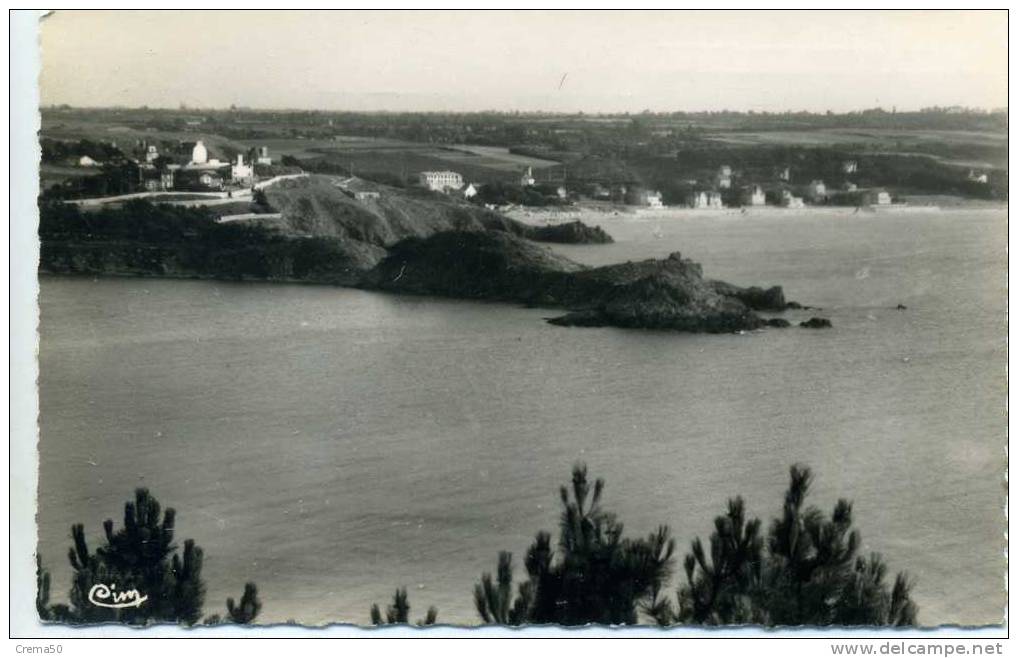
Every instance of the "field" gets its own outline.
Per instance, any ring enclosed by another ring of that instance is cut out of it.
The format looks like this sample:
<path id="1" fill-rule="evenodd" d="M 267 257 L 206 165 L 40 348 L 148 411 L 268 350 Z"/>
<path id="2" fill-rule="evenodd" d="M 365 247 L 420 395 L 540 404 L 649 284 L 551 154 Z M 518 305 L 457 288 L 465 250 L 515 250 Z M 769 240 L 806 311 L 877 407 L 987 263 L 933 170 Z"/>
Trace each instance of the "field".
<path id="1" fill-rule="evenodd" d="M 887 187 L 902 193 L 960 194 L 971 198 L 1007 198 L 1007 117 L 982 113 L 892 113 L 753 115 L 733 113 L 617 116 L 482 114 L 377 114 L 298 111 L 95 109 L 42 109 L 43 138 L 113 142 L 130 153 L 139 139 L 157 143 L 161 150 L 202 139 L 213 157 L 226 160 L 253 147 L 267 147 L 271 159 L 318 173 L 356 175 L 397 186 L 414 182 L 419 171 L 454 170 L 470 183 L 515 183 L 528 166 L 541 183 L 573 182 L 576 189 L 593 180 L 601 183 L 638 182 L 662 190 L 668 203 L 682 203 L 690 187 L 714 185 L 714 174 L 723 163 L 737 169 L 743 183 L 777 184 L 774 171 L 791 165 L 793 185 L 803 185 L 816 177 L 838 187 L 846 181 L 840 162 L 855 158 L 863 167 L 852 182 L 862 187 Z M 85 174 L 55 161 L 43 168 L 45 185 Z M 967 178 L 971 168 L 989 175 L 982 187 Z M 186 157 L 186 149 L 177 149 L 176 157 Z"/>
<path id="2" fill-rule="evenodd" d="M 373 175 L 394 175 L 410 179 L 418 171 L 453 169 L 462 174 L 467 181 L 484 183 L 516 180 L 525 167 L 532 167 L 536 172 L 560 164 L 554 161 L 509 153 L 508 148 L 466 145 L 431 145 L 395 140 L 344 136 L 331 140 L 269 140 L 265 143 L 275 152 L 303 159 L 316 160 L 352 170 L 357 174 L 369 177 Z"/>
<path id="3" fill-rule="evenodd" d="M 558 165 L 555 161 L 512 154 L 504 147 L 465 145 L 445 145 L 425 144 L 396 139 L 339 135 L 324 137 L 299 137 L 285 136 L 288 128 L 285 124 L 272 126 L 278 136 L 250 138 L 233 138 L 217 133 L 216 124 L 203 124 L 176 130 L 168 130 L 141 123 L 134 117 L 114 111 L 105 116 L 58 115 L 49 117 L 44 113 L 41 134 L 49 139 L 111 141 L 126 149 L 139 140 L 154 142 L 192 142 L 202 139 L 212 157 L 226 160 L 253 147 L 267 147 L 275 163 L 288 156 L 304 161 L 315 160 L 355 171 L 362 175 L 383 175 L 410 178 L 419 171 L 453 169 L 462 173 L 467 180 L 480 183 L 515 180 L 526 166 L 538 170 Z M 48 184 L 94 172 L 68 167 L 46 167 L 43 177 Z M 259 124 L 259 130 L 263 132 L 267 125 Z"/>
<path id="4" fill-rule="evenodd" d="M 707 134 L 706 139 L 730 145 L 747 146 L 757 145 L 814 147 L 831 146 L 855 146 L 872 149 L 883 154 L 932 156 L 943 163 L 964 167 L 989 168 L 1007 168 L 1007 133 L 952 130 L 913 130 L 844 128 L 834 129 L 756 131 L 737 131 Z"/>

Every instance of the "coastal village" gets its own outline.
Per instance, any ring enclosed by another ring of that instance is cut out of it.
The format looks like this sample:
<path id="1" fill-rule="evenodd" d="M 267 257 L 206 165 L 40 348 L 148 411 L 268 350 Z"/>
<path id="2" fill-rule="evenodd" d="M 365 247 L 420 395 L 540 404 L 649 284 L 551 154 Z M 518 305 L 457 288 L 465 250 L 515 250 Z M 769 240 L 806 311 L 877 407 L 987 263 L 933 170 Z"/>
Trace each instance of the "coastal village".
<path id="1" fill-rule="evenodd" d="M 729 165 L 722 165 L 708 178 L 682 180 L 692 190 L 681 204 L 666 204 L 662 192 L 633 181 L 587 180 L 564 179 L 561 175 L 535 173 L 533 166 L 522 168 L 517 176 L 498 183 L 474 181 L 454 170 L 418 171 L 411 182 L 421 188 L 496 209 L 509 210 L 521 206 L 551 206 L 622 207 L 652 209 L 679 207 L 700 210 L 771 207 L 793 209 L 821 206 L 887 207 L 900 204 L 886 188 L 861 188 L 850 179 L 860 171 L 857 160 L 845 160 L 841 165 L 846 180 L 832 190 L 820 178 L 810 178 L 808 183 L 793 182 L 809 172 L 794 172 L 791 166 L 779 167 L 768 180 L 752 179 Z M 213 156 L 203 140 L 155 143 L 139 139 L 124 153 L 114 141 L 95 144 L 84 141 L 68 147 L 61 163 L 95 175 L 73 179 L 71 197 L 79 199 L 111 198 L 129 195 L 159 198 L 167 193 L 204 194 L 217 198 L 245 196 L 272 179 L 305 174 L 304 170 L 291 158 L 275 164 L 267 146 L 256 146 L 225 161 Z M 358 189 L 350 192 L 359 202 L 378 198 L 381 191 Z M 970 181 L 986 183 L 986 174 L 972 170 L 968 177 Z M 346 189 L 354 178 L 351 174 L 337 185 Z"/>
<path id="2" fill-rule="evenodd" d="M 852 132 L 851 142 L 824 143 L 844 136 L 821 127 L 828 117 L 791 115 L 744 116 L 648 115 L 613 117 L 438 114 L 418 117 L 348 113 L 273 113 L 234 109 L 219 111 L 123 109 L 100 111 L 58 107 L 42 109 L 40 198 L 91 206 L 131 196 L 169 204 L 214 205 L 213 200 L 248 198 L 278 180 L 299 176 L 325 177 L 356 202 L 368 203 L 396 194 L 431 192 L 444 199 L 517 215 L 538 211 L 655 212 L 741 212 L 822 209 L 893 209 L 954 203 L 951 198 L 990 201 L 1007 197 L 1006 147 L 972 140 L 954 145 L 958 133 L 921 132 L 919 128 L 996 125 L 997 115 L 965 114 L 935 109 L 904 115 L 873 110 L 839 120 L 877 125 L 906 123 L 916 127 L 893 144 L 881 140 L 879 130 Z M 798 133 L 745 132 L 746 126 L 777 127 L 791 121 L 803 126 Z M 722 121 L 734 122 L 727 133 L 719 127 Z"/>
<path id="3" fill-rule="evenodd" d="M 684 182 L 696 189 L 686 197 L 683 207 L 700 210 L 718 210 L 735 207 L 749 208 L 770 206 L 792 209 L 827 205 L 890 206 L 895 202 L 890 192 L 883 188 L 860 188 L 855 182 L 847 181 L 837 189 L 829 190 L 822 179 L 813 179 L 806 185 L 791 184 L 791 167 L 785 167 L 775 172 L 772 180 L 762 182 L 747 180 L 730 166 L 722 165 L 710 180 L 691 179 Z M 517 184 L 520 190 L 537 192 L 546 203 L 537 205 L 558 205 L 579 202 L 621 205 L 640 208 L 659 209 L 666 207 L 662 192 L 634 182 L 585 181 L 579 185 L 568 186 L 555 180 L 543 181 L 537 179 L 529 166 L 521 174 Z M 418 185 L 434 191 L 474 200 L 485 190 L 482 184 L 469 182 L 460 173 L 453 171 L 425 171 L 418 175 Z M 858 172 L 858 163 L 852 159 L 841 164 L 846 175 Z M 512 204 L 486 204 L 493 208 Z"/>
<path id="4" fill-rule="evenodd" d="M 176 192 L 229 192 L 254 186 L 258 181 L 285 173 L 298 173 L 298 169 L 274 165 L 267 146 L 252 148 L 246 153 L 237 153 L 230 161 L 223 161 L 211 155 L 208 147 L 203 140 L 155 143 L 139 139 L 124 153 L 115 142 L 92 143 L 84 140 L 65 148 L 71 154 L 64 157 L 62 163 L 94 174 L 70 179 L 67 185 L 76 197 L 84 198 L 143 193 Z M 44 145 L 44 163 L 47 157 L 46 146 L 53 148 L 53 142 Z M 103 158 L 97 151 L 108 156 Z"/>

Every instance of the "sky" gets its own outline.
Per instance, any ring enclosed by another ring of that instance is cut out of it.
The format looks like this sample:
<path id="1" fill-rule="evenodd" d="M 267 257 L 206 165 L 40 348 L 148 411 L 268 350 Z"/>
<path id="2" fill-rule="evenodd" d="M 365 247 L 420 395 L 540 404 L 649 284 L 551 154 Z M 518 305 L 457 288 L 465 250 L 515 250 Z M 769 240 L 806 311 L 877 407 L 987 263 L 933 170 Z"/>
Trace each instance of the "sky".
<path id="1" fill-rule="evenodd" d="M 482 11 L 214 12 L 184 11 L 57 11 L 42 21 L 41 103 L 81 106 L 237 107 L 372 111 L 502 111 L 609 112 L 731 110 L 749 111 L 850 111 L 874 107 L 907 110 L 937 105 L 994 108 L 1007 106 L 1007 11 L 661 11 Z"/>

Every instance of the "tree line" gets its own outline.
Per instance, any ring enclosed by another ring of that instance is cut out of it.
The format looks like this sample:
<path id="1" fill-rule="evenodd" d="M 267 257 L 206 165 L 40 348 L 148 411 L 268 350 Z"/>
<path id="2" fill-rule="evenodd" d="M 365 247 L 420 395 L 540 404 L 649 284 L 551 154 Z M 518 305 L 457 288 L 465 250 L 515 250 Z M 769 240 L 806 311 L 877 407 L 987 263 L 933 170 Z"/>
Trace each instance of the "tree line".
<path id="1" fill-rule="evenodd" d="M 590 480 L 585 465 L 575 466 L 570 485 L 560 488 L 561 510 L 558 541 L 553 544 L 550 532 L 539 532 L 524 556 L 524 576 L 514 587 L 513 554 L 500 552 L 495 573 L 484 573 L 474 590 L 475 609 L 483 623 L 516 626 L 529 624 L 586 625 L 629 625 L 649 621 L 661 626 L 750 624 L 768 626 L 916 626 L 918 607 L 911 597 L 913 583 L 905 572 L 889 578 L 888 568 L 879 554 L 860 555 L 861 535 L 853 527 L 852 504 L 841 498 L 829 515 L 805 502 L 814 477 L 809 467 L 792 465 L 782 510 L 765 531 L 761 520 L 748 518 L 742 497 L 730 498 L 725 513 L 717 517 L 706 545 L 697 537 L 681 563 L 683 579 L 672 599 L 664 591 L 675 567 L 675 544 L 666 525 L 641 538 L 625 537 L 623 524 L 602 506 L 604 480 Z"/>
<path id="2" fill-rule="evenodd" d="M 623 523 L 603 506 L 605 481 L 590 478 L 584 465 L 575 466 L 570 483 L 560 489 L 561 508 L 557 541 L 547 531 L 539 531 L 523 558 L 523 574 L 516 583 L 512 552 L 499 552 L 495 571 L 483 573 L 473 591 L 474 606 L 481 623 L 514 626 L 549 624 L 567 626 L 656 624 L 663 627 L 676 625 L 847 626 L 916 626 L 918 607 L 911 597 L 913 583 L 905 572 L 891 576 L 879 553 L 860 554 L 861 536 L 853 526 L 852 503 L 840 498 L 829 514 L 806 502 L 814 477 L 808 466 L 792 465 L 781 511 L 766 527 L 759 518 L 749 518 L 742 497 L 731 498 L 706 542 L 696 537 L 681 563 L 680 581 L 672 596 L 665 590 L 677 567 L 676 545 L 667 526 L 661 526 L 644 537 L 626 537 Z M 164 622 L 186 624 L 253 623 L 263 607 L 254 583 L 247 583 L 239 602 L 227 599 L 225 614 L 203 615 L 202 550 L 189 538 L 180 553 L 173 539 L 176 514 L 172 508 L 160 514 L 160 505 L 146 489 L 137 489 L 134 501 L 125 504 L 123 528 L 115 531 L 112 519 L 103 524 L 104 542 L 91 552 L 81 524 L 73 525 L 69 559 L 73 572 L 68 604 L 49 604 L 50 576 L 39 562 L 37 604 L 40 619 L 66 623 L 117 622 L 136 625 Z M 432 625 L 438 622 L 438 609 L 430 607 L 423 618 L 413 620 L 406 588 L 396 588 L 392 603 L 383 609 L 375 603 L 370 609 L 370 623 Z M 98 584 L 117 591 L 145 593 L 149 600 L 136 607 L 111 608 L 94 605 L 93 590 Z"/>

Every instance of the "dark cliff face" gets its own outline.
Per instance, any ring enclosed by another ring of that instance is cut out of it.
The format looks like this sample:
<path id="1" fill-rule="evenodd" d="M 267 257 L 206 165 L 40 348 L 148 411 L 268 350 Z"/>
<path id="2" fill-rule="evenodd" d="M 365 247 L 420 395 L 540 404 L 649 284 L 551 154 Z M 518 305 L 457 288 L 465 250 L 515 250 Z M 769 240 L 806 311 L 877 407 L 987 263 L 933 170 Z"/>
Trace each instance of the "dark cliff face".
<path id="1" fill-rule="evenodd" d="M 201 249 L 189 244 L 150 244 L 134 242 L 93 242 L 43 241 L 40 250 L 40 271 L 55 274 L 75 274 L 266 281 L 304 282 L 349 286 L 355 285 L 366 270 L 379 260 L 384 252 L 372 246 L 314 239 L 295 239 L 255 245 Z"/>
<path id="2" fill-rule="evenodd" d="M 599 226 L 591 227 L 578 220 L 571 222 L 550 226 L 532 227 L 528 226 L 522 236 L 535 241 L 541 242 L 571 244 L 606 244 L 614 242 L 613 238 Z"/>
<path id="3" fill-rule="evenodd" d="M 740 296 L 747 296 L 740 288 L 703 279 L 701 266 L 676 253 L 667 258 L 593 268 L 584 267 L 519 238 L 503 233 L 445 232 L 423 239 L 412 239 L 395 244 L 386 258 L 360 281 L 363 287 L 399 292 L 464 298 L 501 300 L 564 308 L 573 312 L 551 321 L 560 325 L 667 329 L 695 332 L 728 332 L 760 328 L 765 323 Z"/>
<path id="4" fill-rule="evenodd" d="M 387 257 L 361 279 L 362 287 L 397 292 L 474 299 L 485 299 L 540 303 L 545 296 L 562 287 L 565 274 L 582 269 L 580 265 L 554 254 L 542 247 L 504 232 L 451 231 L 436 234 L 427 238 L 412 238 L 393 245 Z"/>

